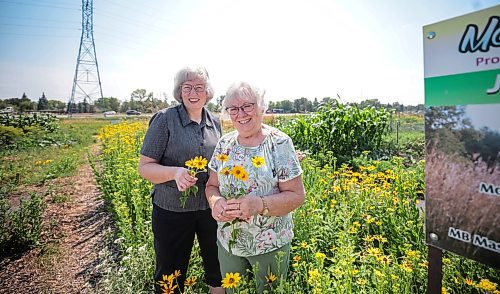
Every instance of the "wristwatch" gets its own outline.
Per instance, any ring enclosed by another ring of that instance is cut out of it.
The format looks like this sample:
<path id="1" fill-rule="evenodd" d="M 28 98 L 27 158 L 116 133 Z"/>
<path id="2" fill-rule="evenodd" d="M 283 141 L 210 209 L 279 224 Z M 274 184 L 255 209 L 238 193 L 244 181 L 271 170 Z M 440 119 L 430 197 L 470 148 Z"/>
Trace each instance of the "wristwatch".
<path id="1" fill-rule="evenodd" d="M 267 205 L 267 203 L 264 198 L 263 196 L 260 196 L 263 206 L 263 210 L 260 213 L 261 215 L 266 216 L 269 214 L 269 209 Z"/>

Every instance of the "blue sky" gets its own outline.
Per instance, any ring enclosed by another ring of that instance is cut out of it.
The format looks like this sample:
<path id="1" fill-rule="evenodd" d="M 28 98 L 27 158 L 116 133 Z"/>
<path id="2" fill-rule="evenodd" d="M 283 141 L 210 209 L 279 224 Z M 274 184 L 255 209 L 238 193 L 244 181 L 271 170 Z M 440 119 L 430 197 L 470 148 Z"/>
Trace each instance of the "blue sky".
<path id="1" fill-rule="evenodd" d="M 238 80 L 249 81 L 265 89 L 267 99 L 272 100 L 340 96 L 343 101 L 357 101 L 376 98 L 383 102 L 399 102 L 405 104 L 424 103 L 422 26 L 500 4 L 500 0 L 425 0 L 421 1 L 323 0 L 296 1 L 292 0 L 216 0 L 212 1 L 190 0 L 183 1 L 149 0 L 140 1 L 122 0 L 94 0 L 94 35 L 104 97 L 113 96 L 125 101 L 136 88 L 145 88 L 159 98 L 163 92 L 172 97 L 173 76 L 178 69 L 187 64 L 201 64 L 209 70 L 216 96 L 222 95 L 231 83 Z M 0 98 L 20 97 L 24 91 L 34 101 L 44 92 L 49 99 L 68 100 L 70 96 L 81 34 L 81 0 L 0 0 Z"/>

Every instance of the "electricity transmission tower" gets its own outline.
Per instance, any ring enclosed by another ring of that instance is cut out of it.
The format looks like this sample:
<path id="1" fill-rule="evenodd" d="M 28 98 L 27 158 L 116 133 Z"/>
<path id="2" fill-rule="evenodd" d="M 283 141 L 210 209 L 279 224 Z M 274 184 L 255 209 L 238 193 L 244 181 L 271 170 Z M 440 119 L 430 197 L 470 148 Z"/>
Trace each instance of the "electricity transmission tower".
<path id="1" fill-rule="evenodd" d="M 69 116 L 76 111 L 83 112 L 89 112 L 90 105 L 95 98 L 103 98 L 100 78 L 93 35 L 93 0 L 82 0 L 82 33 L 74 78 L 71 96 L 68 106 L 68 112 Z M 78 110 L 74 108 L 76 107 L 75 101 L 79 102 L 83 100 L 82 109 Z"/>

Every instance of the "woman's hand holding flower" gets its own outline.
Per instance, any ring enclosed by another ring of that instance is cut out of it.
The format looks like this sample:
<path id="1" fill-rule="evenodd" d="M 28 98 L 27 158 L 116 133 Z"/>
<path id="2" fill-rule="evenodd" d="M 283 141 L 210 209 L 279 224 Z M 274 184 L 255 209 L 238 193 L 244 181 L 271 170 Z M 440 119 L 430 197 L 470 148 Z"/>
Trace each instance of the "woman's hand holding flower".
<path id="1" fill-rule="evenodd" d="M 261 201 L 259 197 L 246 195 L 240 198 L 235 199 L 235 198 L 227 200 L 227 214 L 236 218 L 242 219 L 243 220 L 247 220 L 251 217 L 257 214 L 262 210 L 258 210 L 261 206 Z"/>
<path id="2" fill-rule="evenodd" d="M 216 221 L 225 222 L 231 221 L 235 219 L 235 217 L 230 215 L 228 212 L 228 206 L 225 198 L 221 197 L 214 203 L 212 210 L 212 216 Z"/>
<path id="3" fill-rule="evenodd" d="M 178 167 L 174 177 L 177 185 L 178 190 L 181 192 L 185 191 L 189 188 L 196 184 L 197 178 L 193 177 L 188 169 L 182 167 Z"/>

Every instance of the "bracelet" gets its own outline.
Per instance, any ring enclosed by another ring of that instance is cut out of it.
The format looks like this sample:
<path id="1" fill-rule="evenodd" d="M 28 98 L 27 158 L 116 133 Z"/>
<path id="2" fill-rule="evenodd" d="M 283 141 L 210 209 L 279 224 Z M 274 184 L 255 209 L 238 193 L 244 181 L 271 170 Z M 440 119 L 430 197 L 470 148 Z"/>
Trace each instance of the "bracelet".
<path id="1" fill-rule="evenodd" d="M 259 196 L 261 199 L 263 206 L 263 208 L 261 212 L 260 213 L 261 215 L 266 216 L 269 214 L 269 209 L 267 203 L 264 198 L 263 196 Z"/>

